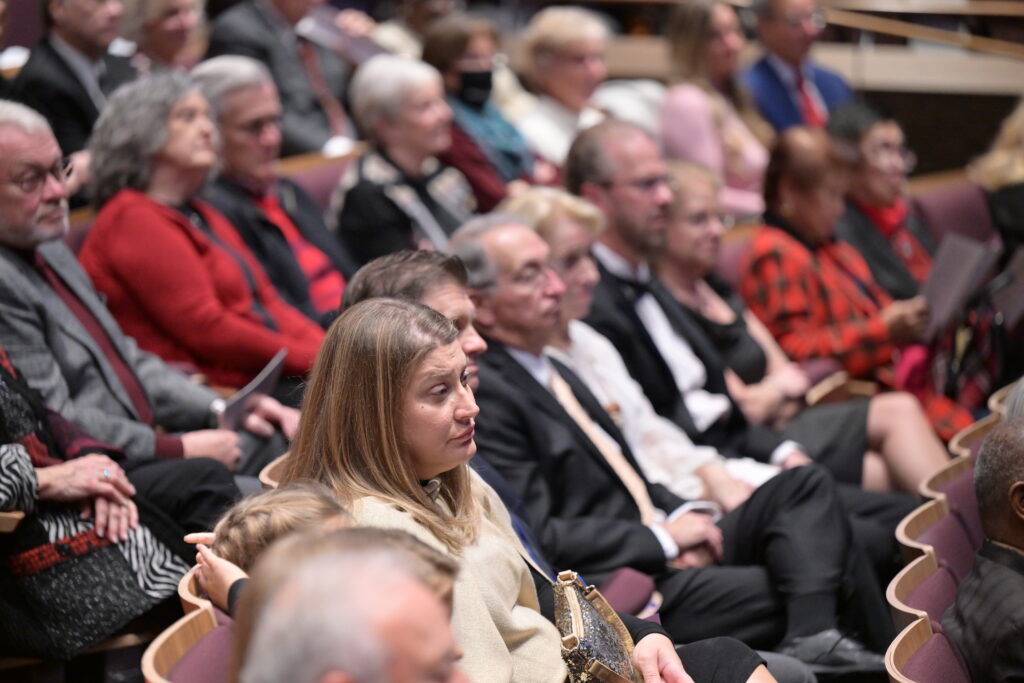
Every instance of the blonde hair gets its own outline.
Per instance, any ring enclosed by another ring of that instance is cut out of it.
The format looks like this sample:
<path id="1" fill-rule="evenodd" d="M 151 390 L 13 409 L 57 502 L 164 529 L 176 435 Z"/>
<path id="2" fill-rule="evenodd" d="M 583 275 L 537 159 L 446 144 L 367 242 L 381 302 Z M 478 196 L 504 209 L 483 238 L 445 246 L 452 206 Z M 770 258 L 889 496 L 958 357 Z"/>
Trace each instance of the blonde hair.
<path id="1" fill-rule="evenodd" d="M 468 466 L 463 464 L 439 475 L 441 487 L 438 495 L 441 507 L 430 498 L 418 480 L 402 437 L 402 400 L 419 363 L 433 349 L 456 342 L 458 331 L 448 319 L 421 304 L 391 299 L 370 299 L 351 306 L 330 326 L 312 370 L 302 406 L 303 417 L 282 476 L 283 483 L 306 479 L 322 482 L 348 503 L 369 495 L 401 508 L 453 552 L 476 539 L 479 514 L 471 496 Z"/>
<path id="2" fill-rule="evenodd" d="M 290 534 L 274 542 L 259 558 L 244 589 L 235 619 L 235 643 L 229 680 L 237 681 L 255 629 L 264 608 L 277 590 L 299 567 L 317 559 L 332 556 L 350 556 L 362 554 L 386 553 L 393 565 L 399 567 L 420 581 L 431 590 L 451 609 L 455 579 L 459 568 L 455 561 L 402 530 L 363 527 L 334 530 L 316 528 Z"/>
<path id="3" fill-rule="evenodd" d="M 990 191 L 995 191 L 1009 185 L 1024 182 L 1024 99 L 1022 99 L 1011 114 L 1003 122 L 993 144 L 988 152 L 971 163 L 968 168 L 970 178 Z"/>
<path id="4" fill-rule="evenodd" d="M 550 241 L 553 231 L 559 220 L 567 218 L 583 226 L 596 236 L 605 228 L 604 216 L 598 208 L 588 201 L 558 188 L 548 187 L 531 187 L 512 197 L 507 198 L 495 209 L 496 213 L 513 215 L 522 220 L 523 224 L 533 228 L 545 241 Z"/>
<path id="5" fill-rule="evenodd" d="M 696 163 L 681 161 L 671 161 L 666 164 L 669 172 L 670 186 L 673 195 L 672 210 L 673 214 L 677 214 L 681 203 L 687 196 L 687 192 L 696 185 L 704 184 L 711 188 L 715 196 L 722 187 L 722 181 L 714 171 Z"/>
<path id="6" fill-rule="evenodd" d="M 596 13 L 579 7 L 565 6 L 547 7 L 535 14 L 521 34 L 520 43 L 523 61 L 523 70 L 532 85 L 536 85 L 537 76 L 550 59 L 564 50 L 575 41 L 591 39 L 607 41 L 610 33 L 607 23 Z"/>
<path id="7" fill-rule="evenodd" d="M 214 529 L 214 541 L 210 547 L 217 555 L 248 571 L 265 548 L 277 539 L 293 531 L 309 528 L 334 519 L 340 524 L 348 522 L 348 513 L 336 496 L 326 487 L 315 482 L 295 482 L 288 486 L 258 493 L 245 497 L 229 509 L 220 519 Z"/>

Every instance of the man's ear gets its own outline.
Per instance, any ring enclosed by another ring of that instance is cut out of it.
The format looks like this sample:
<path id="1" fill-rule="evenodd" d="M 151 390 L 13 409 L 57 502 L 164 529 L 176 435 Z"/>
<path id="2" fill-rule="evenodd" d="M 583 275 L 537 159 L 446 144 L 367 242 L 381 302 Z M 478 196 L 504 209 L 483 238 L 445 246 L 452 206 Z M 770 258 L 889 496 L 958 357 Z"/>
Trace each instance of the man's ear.
<path id="1" fill-rule="evenodd" d="M 1016 518 L 1024 523 L 1024 481 L 1019 481 L 1011 485 L 1009 492 L 1009 502 L 1010 508 Z"/>
<path id="2" fill-rule="evenodd" d="M 600 184 L 592 181 L 587 181 L 581 184 L 579 191 L 579 196 L 597 206 L 603 213 L 607 213 L 607 188 Z"/>
<path id="3" fill-rule="evenodd" d="M 478 289 L 469 289 L 467 293 L 476 310 L 475 325 L 480 329 L 485 331 L 493 327 L 495 320 L 494 312 L 490 305 L 491 301 L 493 297 L 486 293 Z"/>

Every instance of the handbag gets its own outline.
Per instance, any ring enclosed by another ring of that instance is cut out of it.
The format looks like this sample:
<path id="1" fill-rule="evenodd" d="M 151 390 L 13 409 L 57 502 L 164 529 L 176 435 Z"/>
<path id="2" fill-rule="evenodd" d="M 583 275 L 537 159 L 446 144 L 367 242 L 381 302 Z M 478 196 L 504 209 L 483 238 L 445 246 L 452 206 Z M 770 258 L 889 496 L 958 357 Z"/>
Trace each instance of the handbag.
<path id="1" fill-rule="evenodd" d="M 562 636 L 562 657 L 567 666 L 571 683 L 642 683 L 642 679 L 632 664 L 633 641 L 618 615 L 594 586 L 584 584 L 575 571 L 559 572 L 554 588 L 555 622 Z"/>

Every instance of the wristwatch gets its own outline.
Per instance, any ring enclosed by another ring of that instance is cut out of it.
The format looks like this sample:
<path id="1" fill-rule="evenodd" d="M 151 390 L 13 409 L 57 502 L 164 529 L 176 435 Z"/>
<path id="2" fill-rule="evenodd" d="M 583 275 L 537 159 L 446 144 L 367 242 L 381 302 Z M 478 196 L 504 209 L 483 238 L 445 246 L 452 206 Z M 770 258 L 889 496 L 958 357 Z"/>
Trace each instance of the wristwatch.
<path id="1" fill-rule="evenodd" d="M 220 420 L 226 408 L 226 400 L 218 397 L 212 401 L 209 407 L 209 424 L 211 429 L 216 429 L 220 428 Z"/>

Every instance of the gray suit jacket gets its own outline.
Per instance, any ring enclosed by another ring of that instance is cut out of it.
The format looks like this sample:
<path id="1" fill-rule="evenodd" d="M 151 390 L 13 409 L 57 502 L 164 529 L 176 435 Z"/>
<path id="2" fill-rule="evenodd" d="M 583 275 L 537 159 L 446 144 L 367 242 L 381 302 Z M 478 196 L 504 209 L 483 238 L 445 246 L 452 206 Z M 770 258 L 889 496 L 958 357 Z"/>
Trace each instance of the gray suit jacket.
<path id="1" fill-rule="evenodd" d="M 155 448 L 155 430 L 140 420 L 125 388 L 95 341 L 36 269 L 22 255 L 0 245 L 0 342 L 24 380 L 42 394 L 46 404 L 95 438 L 124 450 L 129 457 L 152 458 Z M 134 341 L 123 334 L 70 250 L 59 240 L 39 246 L 38 251 L 99 321 L 136 375 L 150 399 L 156 423 L 171 432 L 195 430 L 207 426 L 210 404 L 217 396 L 208 389 L 196 384 L 152 354 L 139 350 Z"/>
<path id="2" fill-rule="evenodd" d="M 229 54 L 248 56 L 261 62 L 268 68 L 277 87 L 283 109 L 283 137 L 281 155 L 286 156 L 319 150 L 332 134 L 328 118 L 315 94 L 300 54 L 296 36 L 272 16 L 262 0 L 245 0 L 220 15 L 212 24 L 206 58 Z M 328 89 L 340 101 L 344 101 L 347 87 L 349 67 L 339 55 L 325 48 L 317 47 L 322 73 Z"/>

